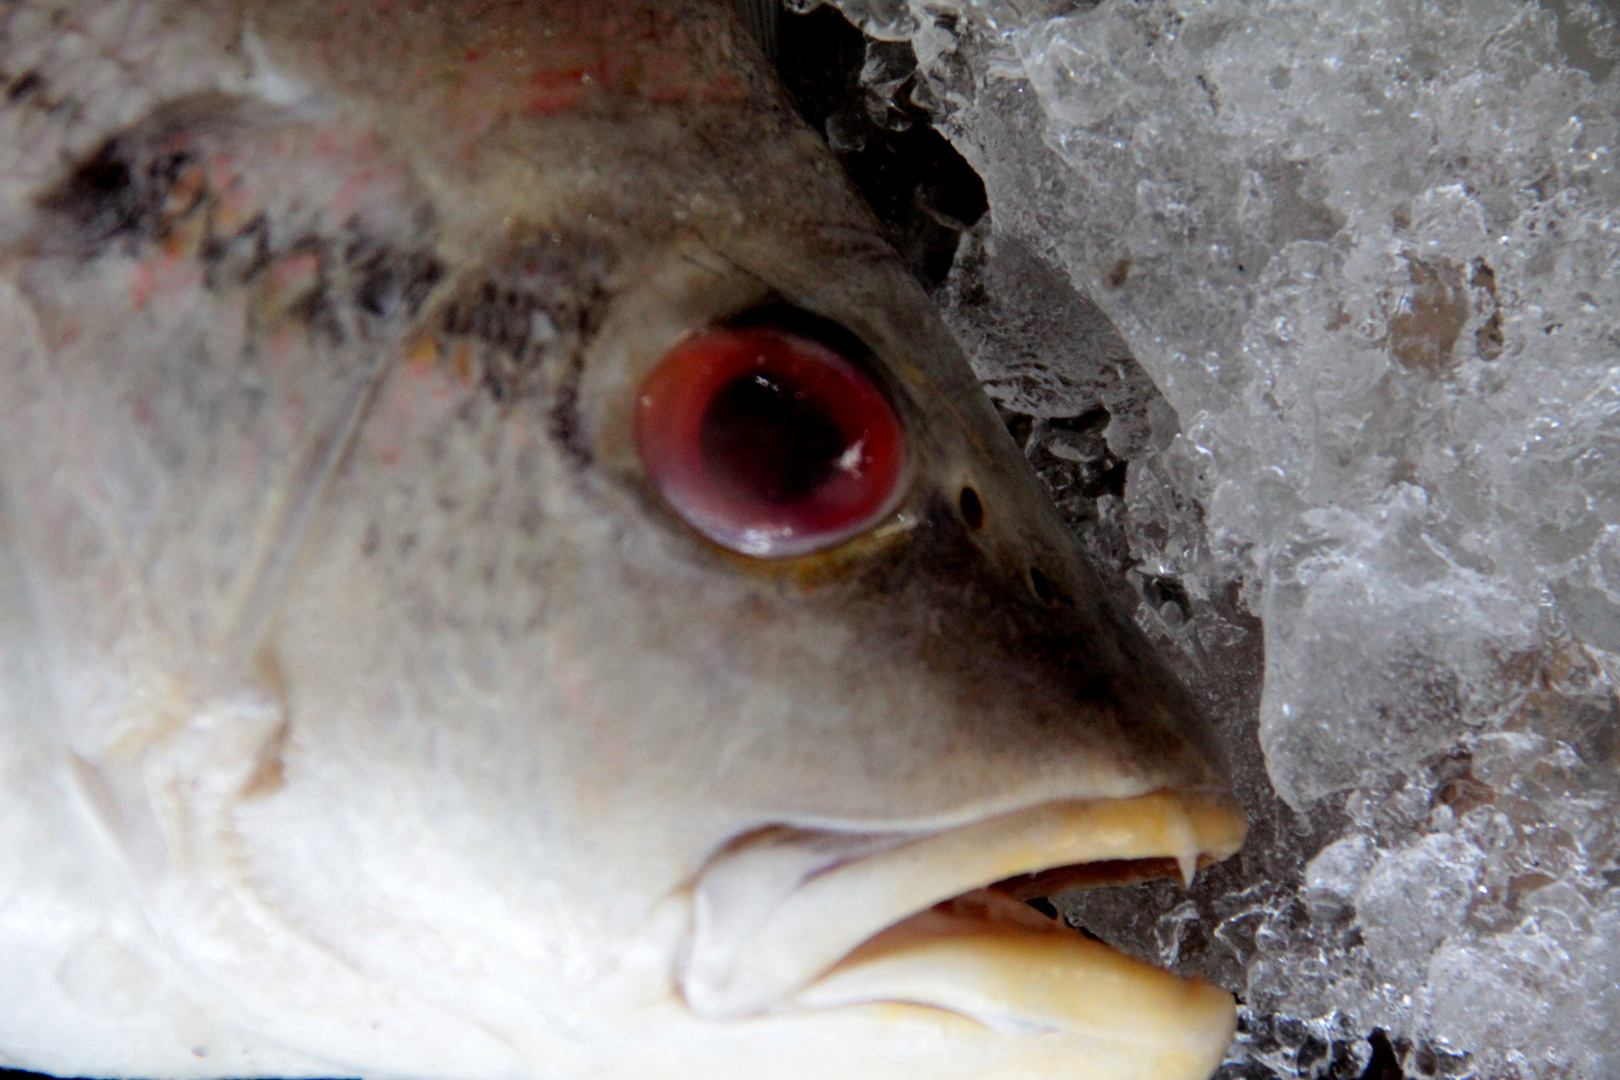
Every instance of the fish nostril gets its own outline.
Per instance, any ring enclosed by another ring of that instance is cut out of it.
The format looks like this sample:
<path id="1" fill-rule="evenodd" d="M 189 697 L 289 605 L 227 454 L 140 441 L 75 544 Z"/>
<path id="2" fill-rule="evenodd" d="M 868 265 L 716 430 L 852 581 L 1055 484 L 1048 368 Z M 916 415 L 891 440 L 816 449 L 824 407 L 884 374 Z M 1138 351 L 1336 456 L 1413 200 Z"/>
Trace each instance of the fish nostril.
<path id="1" fill-rule="evenodd" d="M 975 530 L 981 527 L 984 521 L 984 508 L 981 500 L 975 489 L 970 486 L 964 486 L 961 491 L 959 497 L 959 506 L 963 519 L 970 528 Z"/>
<path id="2" fill-rule="evenodd" d="M 1031 567 L 1029 571 L 1029 584 L 1035 596 L 1044 604 L 1050 604 L 1055 600 L 1056 594 L 1054 587 L 1044 573 L 1037 568 Z"/>

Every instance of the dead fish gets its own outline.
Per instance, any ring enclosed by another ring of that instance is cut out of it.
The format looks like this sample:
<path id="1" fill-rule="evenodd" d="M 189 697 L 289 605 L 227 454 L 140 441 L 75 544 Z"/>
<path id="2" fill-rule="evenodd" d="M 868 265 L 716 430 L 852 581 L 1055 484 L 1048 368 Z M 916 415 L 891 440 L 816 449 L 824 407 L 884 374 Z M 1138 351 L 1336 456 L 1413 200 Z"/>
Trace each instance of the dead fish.
<path id="1" fill-rule="evenodd" d="M 0 1063 L 89 1076 L 644 1077 L 1202 1078 L 1216 1066 L 1234 1029 L 1231 997 L 1127 959 L 1016 900 L 1112 867 L 1192 870 L 1237 848 L 1245 827 L 1194 705 L 1103 591 L 923 295 L 723 1 L 12 0 L 0 21 Z"/>

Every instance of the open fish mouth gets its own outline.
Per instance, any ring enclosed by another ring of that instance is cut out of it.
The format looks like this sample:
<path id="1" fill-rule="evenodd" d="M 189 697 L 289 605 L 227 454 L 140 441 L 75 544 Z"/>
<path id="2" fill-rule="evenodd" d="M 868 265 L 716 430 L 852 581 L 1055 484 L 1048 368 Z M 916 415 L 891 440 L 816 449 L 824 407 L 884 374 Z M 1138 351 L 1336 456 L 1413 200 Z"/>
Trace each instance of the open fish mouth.
<path id="1" fill-rule="evenodd" d="M 766 1012 L 887 1003 L 929 1006 L 962 1015 L 1007 1035 L 1064 1033 L 1169 1050 L 1221 1053 L 1233 1035 L 1234 1009 L 1230 994 L 1135 961 L 1021 902 L 1074 886 L 1179 874 L 1188 881 L 1197 867 L 1235 853 L 1245 835 L 1244 815 L 1232 799 L 1211 793 L 1159 792 L 1131 798 L 1055 801 L 940 831 L 864 833 L 776 828 L 754 831 L 725 848 L 706 866 L 694 890 L 694 919 L 678 976 L 688 1007 L 706 1019 L 735 1019 Z"/>

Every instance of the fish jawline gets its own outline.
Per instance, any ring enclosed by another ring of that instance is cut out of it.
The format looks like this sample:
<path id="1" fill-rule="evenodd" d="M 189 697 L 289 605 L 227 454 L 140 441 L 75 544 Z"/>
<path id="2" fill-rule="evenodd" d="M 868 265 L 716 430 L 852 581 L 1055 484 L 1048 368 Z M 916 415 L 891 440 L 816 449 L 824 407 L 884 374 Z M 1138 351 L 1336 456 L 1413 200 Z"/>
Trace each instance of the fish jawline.
<path id="1" fill-rule="evenodd" d="M 863 833 L 777 829 L 759 830 L 725 848 L 705 869 L 694 890 L 694 919 L 677 975 L 688 1007 L 704 1020 L 735 1020 L 772 1011 L 825 1009 L 885 1002 L 929 1006 L 966 1016 L 1005 1036 L 1061 1031 L 1201 1057 L 1225 1050 L 1235 1019 L 1231 995 L 1205 984 L 1179 978 L 1127 957 L 1019 901 L 1065 888 L 1176 873 L 1188 880 L 1195 867 L 1230 856 L 1243 841 L 1244 817 L 1232 799 L 1204 792 L 1159 792 L 1130 798 L 1055 801 L 938 832 Z"/>

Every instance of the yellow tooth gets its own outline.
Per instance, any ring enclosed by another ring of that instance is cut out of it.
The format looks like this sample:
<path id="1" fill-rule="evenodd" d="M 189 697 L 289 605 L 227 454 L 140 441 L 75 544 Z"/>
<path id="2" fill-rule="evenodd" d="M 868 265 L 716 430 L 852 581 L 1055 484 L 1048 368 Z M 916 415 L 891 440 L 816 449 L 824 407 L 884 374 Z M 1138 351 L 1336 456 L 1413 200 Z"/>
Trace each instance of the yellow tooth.
<path id="1" fill-rule="evenodd" d="M 1184 887 L 1190 888 L 1193 883 L 1198 867 L 1198 852 L 1193 851 L 1180 854 L 1175 857 Z"/>
<path id="2" fill-rule="evenodd" d="M 1073 1053 L 1057 1074 L 1068 1080 L 1140 1078 L 1144 1080 L 1203 1080 L 1218 1064 L 1235 1031 L 1235 1007 L 1231 995 L 1207 984 L 1181 979 L 1124 956 L 1065 927 L 1021 925 L 1017 918 L 997 919 L 935 910 L 916 916 L 873 939 L 794 999 L 797 1006 L 818 1009 L 892 1002 L 928 1005 L 968 1017 L 1007 1037 L 1027 1039 L 1033 1055 Z"/>

